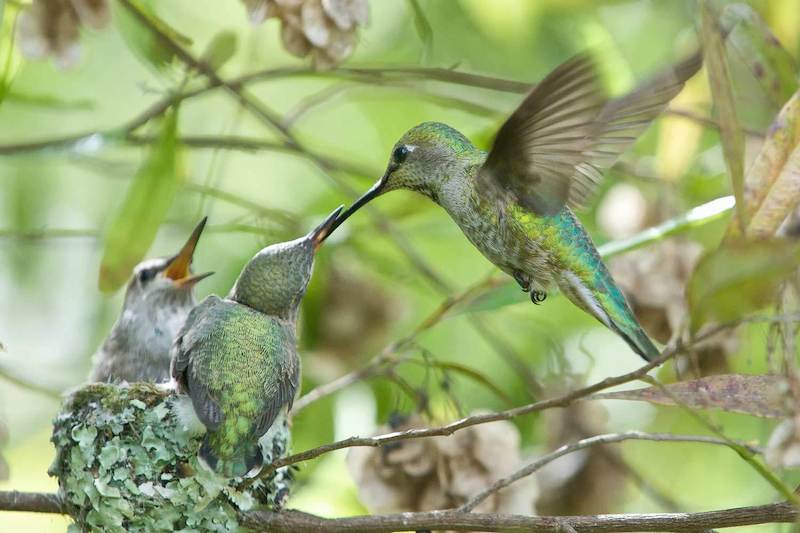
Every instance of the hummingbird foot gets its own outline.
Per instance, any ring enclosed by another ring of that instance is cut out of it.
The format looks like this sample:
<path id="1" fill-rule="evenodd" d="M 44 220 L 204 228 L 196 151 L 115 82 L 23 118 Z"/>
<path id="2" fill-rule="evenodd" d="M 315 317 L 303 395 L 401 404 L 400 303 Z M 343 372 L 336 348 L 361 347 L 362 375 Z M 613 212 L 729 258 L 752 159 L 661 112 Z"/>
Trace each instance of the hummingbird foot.
<path id="1" fill-rule="evenodd" d="M 515 271 L 513 275 L 514 279 L 521 287 L 523 292 L 530 292 L 531 288 L 531 283 L 525 276 L 522 272 Z"/>
<path id="2" fill-rule="evenodd" d="M 547 297 L 547 292 L 538 290 L 534 290 L 530 292 L 530 298 L 532 302 L 536 305 L 538 305 L 545 301 Z"/>

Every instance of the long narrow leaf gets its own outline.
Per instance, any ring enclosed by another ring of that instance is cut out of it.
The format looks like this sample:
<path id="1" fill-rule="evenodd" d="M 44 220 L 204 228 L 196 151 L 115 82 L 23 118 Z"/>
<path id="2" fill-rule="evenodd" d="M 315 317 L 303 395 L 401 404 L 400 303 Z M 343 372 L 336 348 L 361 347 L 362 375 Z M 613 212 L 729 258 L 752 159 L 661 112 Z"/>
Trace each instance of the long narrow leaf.
<path id="1" fill-rule="evenodd" d="M 130 276 L 132 269 L 145 255 L 153 241 L 159 227 L 166 215 L 181 179 L 179 169 L 177 149 L 177 112 L 173 110 L 166 115 L 162 123 L 160 135 L 151 152 L 138 171 L 131 184 L 122 205 L 111 223 L 106 237 L 103 257 L 101 262 L 99 284 L 101 291 L 113 291 L 120 287 Z"/>
<path id="2" fill-rule="evenodd" d="M 715 375 L 693 380 L 665 385 L 663 390 L 660 386 L 596 394 L 589 398 L 594 399 L 611 399 L 641 401 L 664 405 L 676 405 L 676 398 L 689 407 L 699 409 L 717 409 L 763 417 L 785 417 L 788 413 L 784 391 L 786 378 L 776 375 L 751 375 L 729 374 L 727 375 Z"/>
<path id="3" fill-rule="evenodd" d="M 727 58 L 718 12 L 711 0 L 703 0 L 700 4 L 705 61 L 720 128 L 720 136 L 724 154 L 737 206 L 738 221 L 743 230 L 747 224 L 747 217 L 744 208 L 744 135 L 737 118 Z"/>

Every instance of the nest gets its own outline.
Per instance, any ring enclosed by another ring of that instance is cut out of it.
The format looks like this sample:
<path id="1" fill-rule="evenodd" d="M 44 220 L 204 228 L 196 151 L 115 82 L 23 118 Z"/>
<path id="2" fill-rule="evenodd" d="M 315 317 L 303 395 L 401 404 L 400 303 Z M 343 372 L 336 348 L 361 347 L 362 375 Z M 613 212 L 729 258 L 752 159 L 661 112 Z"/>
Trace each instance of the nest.
<path id="1" fill-rule="evenodd" d="M 159 531 L 236 531 L 239 527 L 239 513 L 256 508 L 279 510 L 287 499 L 293 473 L 286 467 L 244 489 L 239 489 L 240 479 L 228 480 L 217 476 L 198 464 L 197 453 L 202 436 L 188 432 L 177 415 L 178 397 L 148 384 L 138 383 L 125 386 L 93 384 L 80 388 L 69 396 L 55 420 L 52 439 L 58 453 L 48 473 L 58 478 L 60 495 L 67 511 L 81 530 L 114 532 Z M 267 464 L 288 452 L 290 434 L 285 421 L 279 429 L 271 432 L 271 441 L 261 443 Z"/>

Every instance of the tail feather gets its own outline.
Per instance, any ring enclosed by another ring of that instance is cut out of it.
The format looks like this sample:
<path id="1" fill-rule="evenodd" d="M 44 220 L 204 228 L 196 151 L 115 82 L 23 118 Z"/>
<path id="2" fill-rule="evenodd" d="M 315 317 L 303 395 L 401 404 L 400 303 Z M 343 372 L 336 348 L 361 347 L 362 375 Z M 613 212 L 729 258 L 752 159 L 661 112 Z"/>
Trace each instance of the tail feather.
<path id="1" fill-rule="evenodd" d="M 262 468 L 264 460 L 261 448 L 257 442 L 236 450 L 230 457 L 221 457 L 214 448 L 212 441 L 214 434 L 210 432 L 205 435 L 198 452 L 198 459 L 202 465 L 221 476 L 229 478 L 242 477 L 252 477 L 258 474 Z"/>
<path id="2" fill-rule="evenodd" d="M 624 328 L 612 322 L 612 328 L 616 333 L 622 337 L 631 348 L 635 352 L 648 362 L 660 357 L 660 350 L 654 344 L 647 334 L 638 323 L 634 323 L 634 327 L 630 327 Z"/>
<path id="3" fill-rule="evenodd" d="M 595 317 L 610 329 L 619 335 L 631 348 L 635 352 L 648 362 L 660 357 L 660 352 L 638 322 L 622 294 L 606 271 L 607 279 L 602 284 L 605 297 L 601 299 L 572 272 L 566 272 L 558 283 L 563 293 L 574 303 Z"/>

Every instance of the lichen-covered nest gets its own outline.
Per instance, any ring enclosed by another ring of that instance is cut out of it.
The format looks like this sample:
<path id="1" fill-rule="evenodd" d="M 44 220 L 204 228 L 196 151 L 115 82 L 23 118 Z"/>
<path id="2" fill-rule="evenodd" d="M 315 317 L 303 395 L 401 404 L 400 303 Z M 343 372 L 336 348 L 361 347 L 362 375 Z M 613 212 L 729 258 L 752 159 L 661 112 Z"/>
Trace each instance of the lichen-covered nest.
<path id="1" fill-rule="evenodd" d="M 237 513 L 255 508 L 279 509 L 287 498 L 292 477 L 290 469 L 279 469 L 263 482 L 259 481 L 250 488 L 239 490 L 237 480 L 223 480 L 203 468 L 196 459 L 201 437 L 186 432 L 176 413 L 177 397 L 148 384 L 135 384 L 123 386 L 92 383 L 70 394 L 55 421 L 52 439 L 58 453 L 48 473 L 58 477 L 61 496 L 69 513 L 81 530 L 114 532 L 195 531 L 236 531 L 239 527 Z M 285 423 L 272 436 L 272 443 L 262 443 L 266 464 L 286 454 L 289 442 L 289 431 Z"/>

